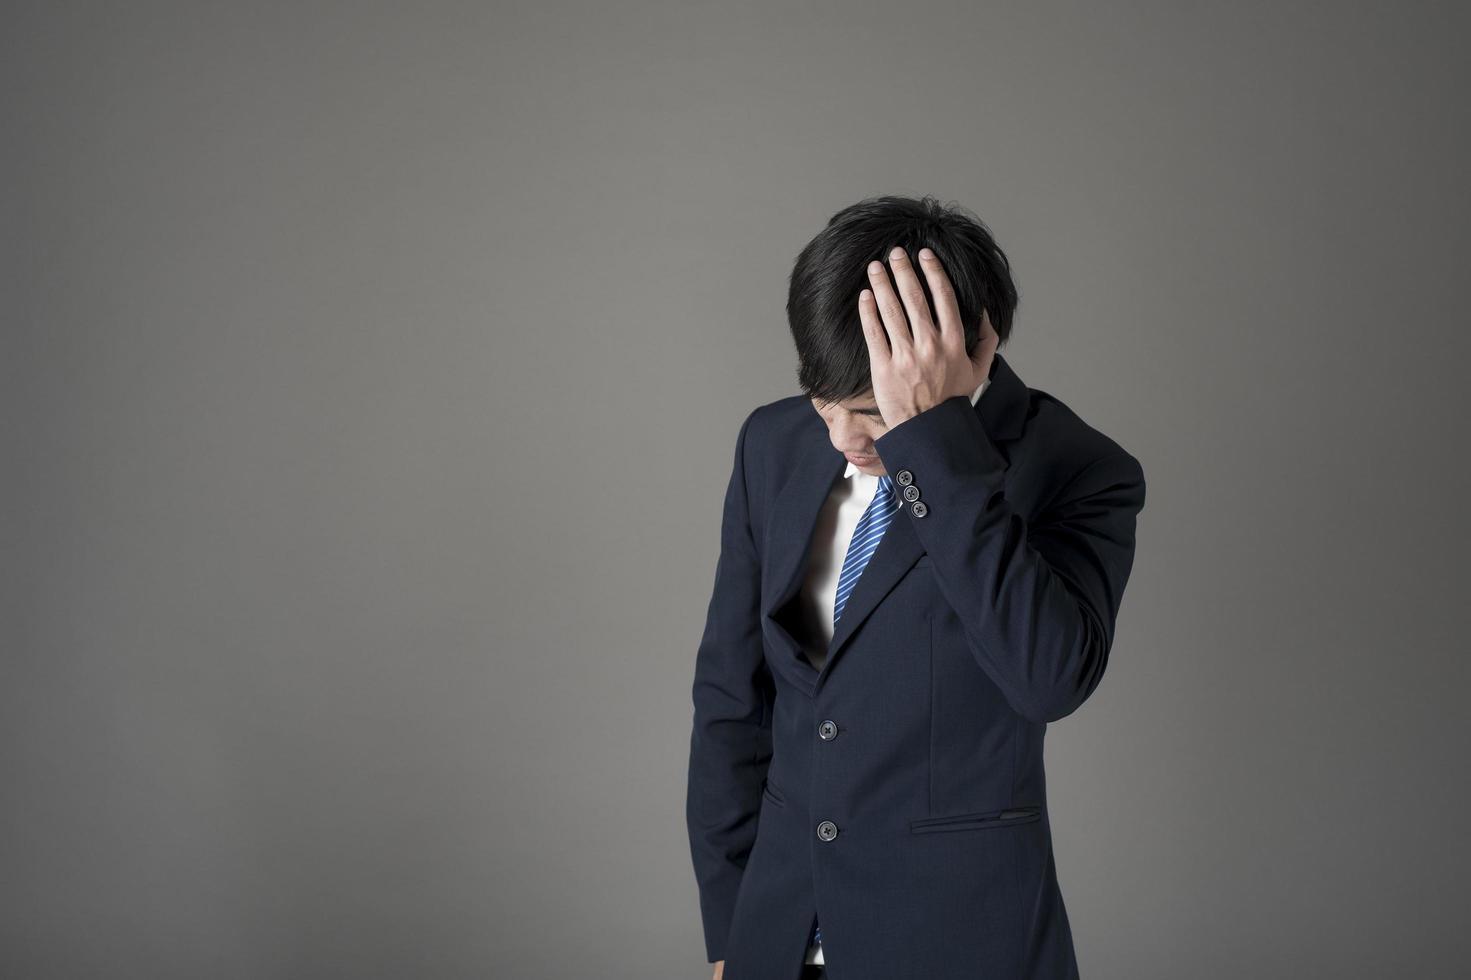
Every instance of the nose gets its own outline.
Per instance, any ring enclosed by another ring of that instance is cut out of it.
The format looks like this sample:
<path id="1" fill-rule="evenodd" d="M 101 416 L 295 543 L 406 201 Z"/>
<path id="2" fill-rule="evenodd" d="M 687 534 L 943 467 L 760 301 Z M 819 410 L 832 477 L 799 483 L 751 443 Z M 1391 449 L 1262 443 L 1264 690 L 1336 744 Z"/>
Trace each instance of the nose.
<path id="1" fill-rule="evenodd" d="M 868 434 L 858 426 L 848 422 L 840 421 L 832 425 L 830 434 L 832 443 L 839 451 L 856 455 L 873 455 L 873 448 L 868 439 Z"/>

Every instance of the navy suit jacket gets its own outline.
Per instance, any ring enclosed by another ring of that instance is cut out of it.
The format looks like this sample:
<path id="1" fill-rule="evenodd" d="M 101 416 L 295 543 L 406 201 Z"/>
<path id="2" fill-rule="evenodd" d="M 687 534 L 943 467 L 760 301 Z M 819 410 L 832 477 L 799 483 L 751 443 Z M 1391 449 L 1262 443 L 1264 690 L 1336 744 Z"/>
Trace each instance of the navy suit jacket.
<path id="1" fill-rule="evenodd" d="M 846 462 L 808 398 L 796 395 L 757 407 L 741 425 L 725 499 L 714 587 L 695 663 L 686 816 L 708 959 L 725 959 L 725 980 L 798 980 L 814 916 L 819 917 L 830 980 L 972 980 L 979 977 L 1051 980 L 1079 975 L 1053 858 L 1043 763 L 1045 725 L 1073 713 L 1096 688 L 1106 667 L 1121 598 L 1130 573 L 1145 484 L 1140 462 L 1049 394 L 1027 387 L 998 352 L 983 397 L 955 396 L 887 430 L 874 444 L 887 472 L 918 490 L 890 525 L 851 594 L 818 671 L 803 653 L 794 614 L 819 511 Z"/>

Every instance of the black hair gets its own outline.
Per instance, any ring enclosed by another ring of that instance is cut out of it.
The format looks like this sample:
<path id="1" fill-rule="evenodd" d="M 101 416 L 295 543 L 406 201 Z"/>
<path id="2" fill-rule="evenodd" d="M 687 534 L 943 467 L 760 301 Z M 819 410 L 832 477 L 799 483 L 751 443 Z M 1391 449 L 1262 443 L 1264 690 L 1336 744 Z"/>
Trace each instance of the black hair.
<path id="1" fill-rule="evenodd" d="M 972 352 L 979 337 L 983 309 L 1003 345 L 1009 338 L 1018 296 L 1008 261 L 987 226 L 969 210 L 957 204 L 942 205 L 934 196 L 917 199 L 895 196 L 872 197 L 846 207 L 831 216 L 825 228 L 802 249 L 791 273 L 786 311 L 798 356 L 798 383 L 809 398 L 831 403 L 861 395 L 872 388 L 868 351 L 858 310 L 858 293 L 869 284 L 866 268 L 873 259 L 888 265 L 888 253 L 895 245 L 904 248 L 918 273 L 918 249 L 927 246 L 936 254 L 952 285 L 964 328 L 966 350 Z M 935 305 L 923 272 L 918 275 L 932 310 Z"/>

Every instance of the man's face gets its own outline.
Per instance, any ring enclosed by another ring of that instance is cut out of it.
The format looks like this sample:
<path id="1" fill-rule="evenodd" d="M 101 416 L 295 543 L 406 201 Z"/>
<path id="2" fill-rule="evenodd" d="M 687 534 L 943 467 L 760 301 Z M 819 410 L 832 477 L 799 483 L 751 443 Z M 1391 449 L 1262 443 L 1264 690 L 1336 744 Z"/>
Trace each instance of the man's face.
<path id="1" fill-rule="evenodd" d="M 874 449 L 873 442 L 888 430 L 880 413 L 871 390 L 858 396 L 835 403 L 821 403 L 814 399 L 810 399 L 814 407 L 827 425 L 831 444 L 861 471 L 871 475 L 883 475 L 887 472 Z"/>

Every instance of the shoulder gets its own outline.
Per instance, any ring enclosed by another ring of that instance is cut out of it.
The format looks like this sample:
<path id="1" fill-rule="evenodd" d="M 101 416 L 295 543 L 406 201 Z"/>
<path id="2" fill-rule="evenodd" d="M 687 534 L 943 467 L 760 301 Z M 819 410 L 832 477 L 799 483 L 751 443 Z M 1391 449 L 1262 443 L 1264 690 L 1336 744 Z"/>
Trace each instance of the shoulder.
<path id="1" fill-rule="evenodd" d="M 1090 423 L 1060 398 L 1044 390 L 1029 388 L 1030 401 L 1024 437 L 1024 469 L 1050 490 L 1047 495 L 1054 501 L 1125 484 L 1143 492 L 1144 474 L 1141 462 L 1117 440 Z"/>
<path id="2" fill-rule="evenodd" d="M 797 437 L 821 421 L 808 398 L 800 394 L 785 397 L 761 404 L 750 410 L 741 426 L 745 450 L 750 458 L 756 459 L 775 449 L 793 444 Z"/>
<path id="3" fill-rule="evenodd" d="M 1044 390 L 1029 387 L 1030 401 L 1026 436 L 1047 447 L 1049 451 L 1078 465 L 1086 465 L 1111 457 L 1133 457 L 1119 442 L 1085 420 L 1071 407 L 1060 398 Z"/>

